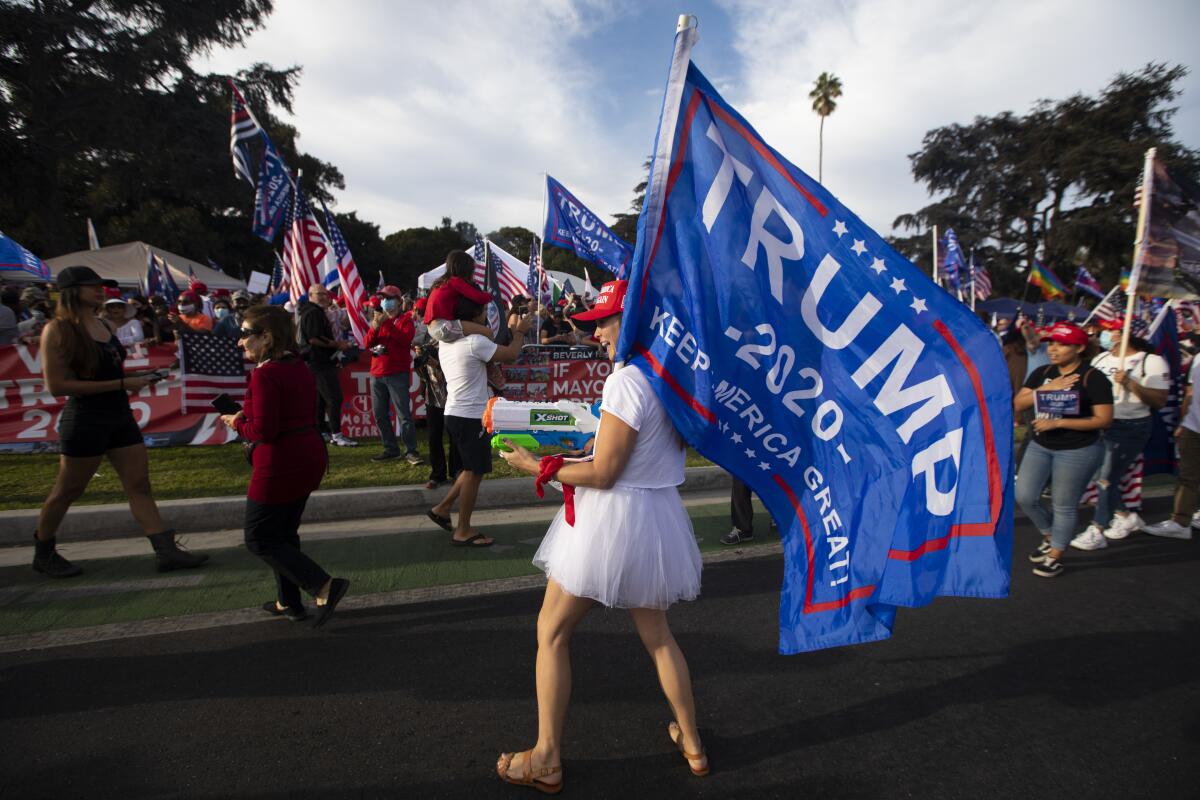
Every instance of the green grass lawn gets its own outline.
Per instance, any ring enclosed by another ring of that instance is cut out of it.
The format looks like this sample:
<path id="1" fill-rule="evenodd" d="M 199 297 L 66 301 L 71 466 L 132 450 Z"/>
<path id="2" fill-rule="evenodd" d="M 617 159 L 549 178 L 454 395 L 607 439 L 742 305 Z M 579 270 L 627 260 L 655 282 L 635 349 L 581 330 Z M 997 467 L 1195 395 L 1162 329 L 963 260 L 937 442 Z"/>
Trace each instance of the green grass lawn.
<path id="1" fill-rule="evenodd" d="M 36 574 L 26 565 L 0 568 L 0 635 L 7 635 L 256 607 L 275 595 L 272 573 L 242 547 L 211 551 L 211 561 L 202 568 L 160 575 L 154 571 L 152 555 L 113 559 L 79 560 L 86 573 L 70 580 L 53 581 Z M 545 521 L 483 528 L 497 543 L 495 547 L 476 550 L 450 547 L 443 531 L 422 531 L 306 542 L 303 548 L 330 573 L 351 578 L 353 596 L 440 585 L 457 584 L 537 573 L 530 561 L 547 526 Z M 728 503 L 689 508 L 701 551 L 724 549 L 717 540 L 730 528 Z M 200 577 L 199 585 L 139 590 L 135 585 L 142 580 Z M 756 502 L 758 536 L 748 547 L 779 541 L 762 508 Z M 54 596 L 57 591 L 96 587 L 130 581 L 132 590 L 109 591 L 78 597 Z"/>
<path id="2" fill-rule="evenodd" d="M 150 472 L 156 499 L 160 500 L 244 494 L 250 473 L 239 444 L 221 446 L 153 448 L 149 450 Z M 385 485 L 423 484 L 429 477 L 429 465 L 411 466 L 398 459 L 381 463 L 369 460 L 382 451 L 377 440 L 365 440 L 356 448 L 329 446 L 330 465 L 321 489 L 358 488 Z M 58 456 L 50 454 L 0 454 L 0 510 L 36 507 L 42 503 L 57 474 Z M 105 461 L 78 504 L 125 503 L 125 496 L 115 472 Z M 497 456 L 489 479 L 521 476 Z M 417 428 L 418 449 L 424 459 L 428 456 L 427 430 Z M 689 448 L 686 461 L 688 466 L 703 466 L 711 464 Z"/>

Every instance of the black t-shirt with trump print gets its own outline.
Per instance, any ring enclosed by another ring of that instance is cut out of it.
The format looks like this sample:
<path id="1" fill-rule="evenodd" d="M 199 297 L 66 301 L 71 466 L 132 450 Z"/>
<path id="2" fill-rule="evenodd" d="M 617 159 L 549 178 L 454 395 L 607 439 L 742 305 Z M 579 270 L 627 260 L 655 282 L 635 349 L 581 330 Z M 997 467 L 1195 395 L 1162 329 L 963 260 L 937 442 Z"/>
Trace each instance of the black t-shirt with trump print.
<path id="1" fill-rule="evenodd" d="M 1081 362 L 1073 371 L 1061 372 L 1058 366 L 1051 364 L 1036 368 L 1025 381 L 1024 386 L 1036 391 L 1044 384 L 1065 375 L 1079 374 L 1080 378 L 1068 392 L 1078 393 L 1079 413 L 1062 414 L 1062 418 L 1086 418 L 1094 416 L 1093 407 L 1097 405 L 1111 405 L 1113 401 L 1112 384 L 1104 373 Z M 1035 434 L 1034 441 L 1043 447 L 1053 450 L 1077 449 L 1091 445 L 1099 439 L 1100 430 L 1089 430 L 1085 431 L 1061 428 Z"/>

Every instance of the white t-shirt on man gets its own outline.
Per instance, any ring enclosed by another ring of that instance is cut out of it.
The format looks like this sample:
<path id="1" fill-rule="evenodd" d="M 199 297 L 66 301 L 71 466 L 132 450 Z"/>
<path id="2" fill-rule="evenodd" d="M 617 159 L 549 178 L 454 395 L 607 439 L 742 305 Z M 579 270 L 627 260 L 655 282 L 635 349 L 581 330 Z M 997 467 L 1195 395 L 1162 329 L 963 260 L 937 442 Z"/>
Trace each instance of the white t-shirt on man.
<path id="1" fill-rule="evenodd" d="M 616 486 L 639 488 L 661 488 L 677 486 L 683 483 L 685 460 L 684 445 L 660 401 L 643 373 L 636 367 L 614 363 L 613 371 L 605 382 L 602 395 L 601 410 L 615 416 L 638 432 L 635 448 L 624 470 L 616 481 Z"/>
<path id="2" fill-rule="evenodd" d="M 1165 359 L 1153 353 L 1149 354 L 1138 351 L 1129 351 L 1126 356 L 1124 365 L 1125 373 L 1142 386 L 1154 389 L 1168 389 L 1170 385 L 1170 369 Z M 1142 419 L 1148 417 L 1153 410 L 1149 405 L 1141 401 L 1133 391 L 1119 387 L 1114 382 L 1113 386 L 1114 406 L 1114 419 Z M 1095 357 L 1091 362 L 1092 366 L 1107 376 L 1111 381 L 1113 374 L 1118 371 L 1120 359 L 1108 350 Z"/>
<path id="3" fill-rule="evenodd" d="M 444 415 L 467 418 L 482 419 L 489 398 L 486 371 L 486 366 L 496 352 L 497 344 L 482 335 L 472 334 L 451 342 L 442 342 L 439 346 L 439 362 L 446 380 L 447 400 L 444 409 Z"/>

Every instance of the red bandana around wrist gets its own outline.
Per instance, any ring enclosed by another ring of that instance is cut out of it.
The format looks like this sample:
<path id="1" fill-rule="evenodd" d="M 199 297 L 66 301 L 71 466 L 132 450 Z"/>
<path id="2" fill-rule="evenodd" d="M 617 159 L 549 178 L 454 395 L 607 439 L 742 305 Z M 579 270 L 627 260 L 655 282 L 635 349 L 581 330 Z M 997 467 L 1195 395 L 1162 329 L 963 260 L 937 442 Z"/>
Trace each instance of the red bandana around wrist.
<path id="1" fill-rule="evenodd" d="M 554 479 L 555 474 L 561 469 L 566 459 L 562 455 L 556 456 L 544 456 L 540 461 L 540 471 L 535 480 L 535 494 L 540 498 L 544 496 L 544 485 Z M 573 526 L 575 520 L 574 505 L 574 487 L 564 483 L 561 484 L 564 497 L 565 519 L 569 526 Z"/>

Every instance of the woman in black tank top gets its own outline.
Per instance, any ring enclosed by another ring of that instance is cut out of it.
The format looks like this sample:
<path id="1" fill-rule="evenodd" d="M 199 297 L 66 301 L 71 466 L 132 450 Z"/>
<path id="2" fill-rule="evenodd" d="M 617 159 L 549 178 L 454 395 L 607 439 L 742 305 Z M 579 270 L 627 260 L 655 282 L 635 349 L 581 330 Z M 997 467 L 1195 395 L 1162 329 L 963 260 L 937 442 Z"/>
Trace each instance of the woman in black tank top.
<path id="1" fill-rule="evenodd" d="M 125 352 L 111 328 L 96 315 L 105 299 L 103 279 L 87 267 L 67 267 L 56 278 L 61 294 L 55 320 L 47 325 L 41 337 L 41 359 L 46 390 L 56 396 L 69 396 L 59 420 L 60 467 L 54 486 L 41 509 L 35 539 L 34 569 L 51 577 L 71 577 L 83 572 L 55 551 L 55 533 L 72 502 L 82 495 L 104 456 L 108 457 L 120 479 L 134 516 L 150 540 L 157 557 L 158 571 L 199 566 L 208 558 L 178 549 L 173 530 L 166 528 L 151 493 L 146 448 L 129 404 L 128 391 L 138 391 L 162 378 L 154 373 L 124 373 Z"/>

